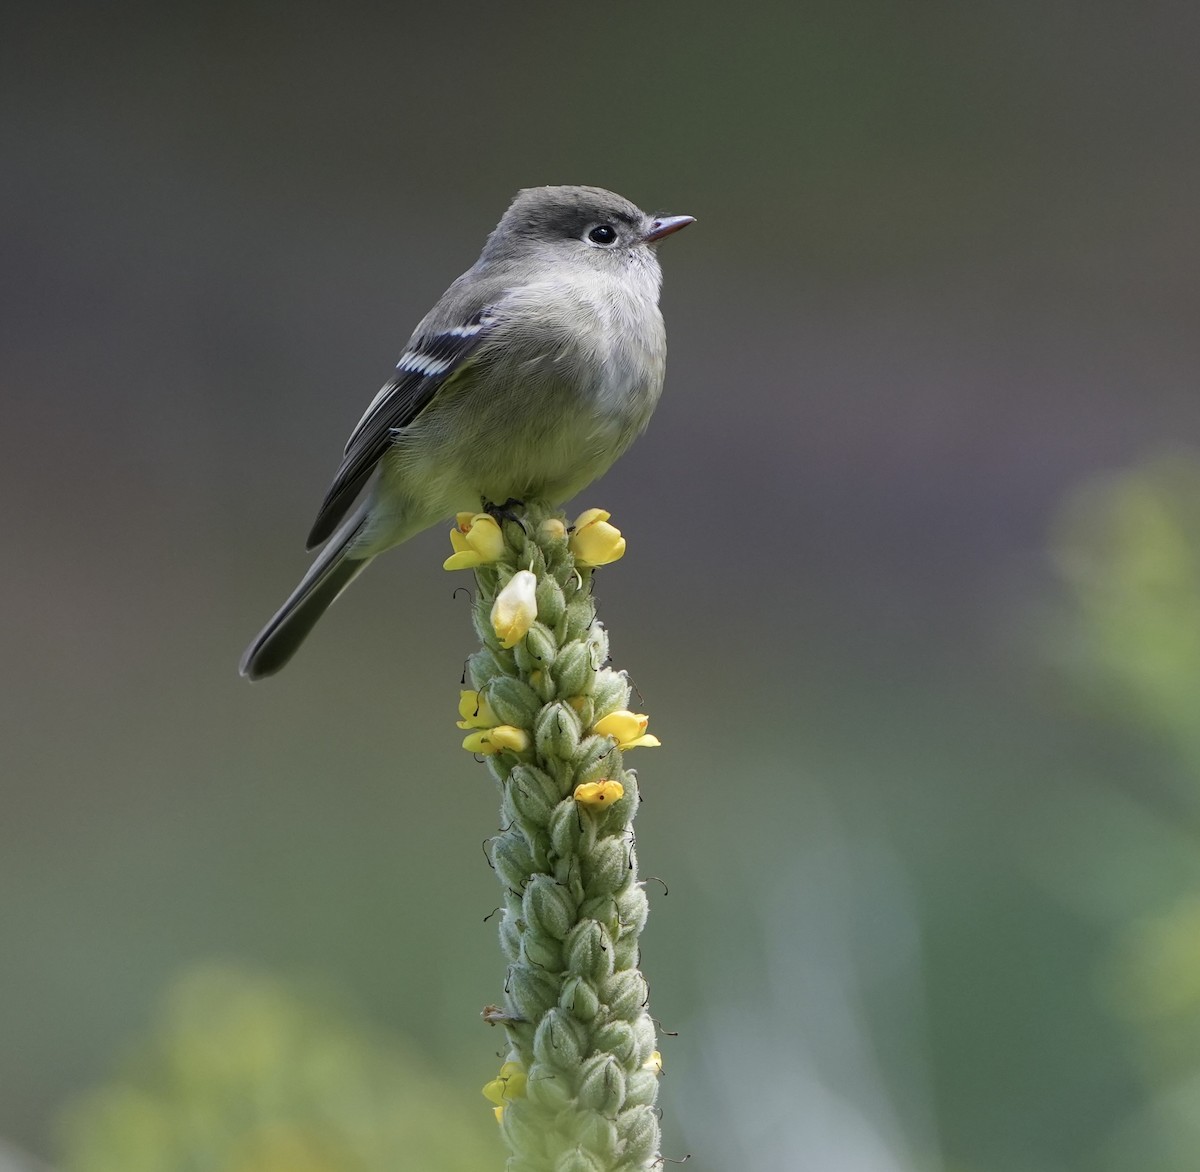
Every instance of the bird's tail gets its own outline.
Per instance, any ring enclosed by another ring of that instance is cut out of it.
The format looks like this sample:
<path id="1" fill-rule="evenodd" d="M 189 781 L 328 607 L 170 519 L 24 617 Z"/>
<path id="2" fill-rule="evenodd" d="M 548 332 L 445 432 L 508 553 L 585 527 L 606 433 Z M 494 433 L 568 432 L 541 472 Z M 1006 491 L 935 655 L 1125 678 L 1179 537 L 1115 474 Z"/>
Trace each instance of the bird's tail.
<path id="1" fill-rule="evenodd" d="M 330 540 L 290 596 L 246 650 L 239 669 L 242 676 L 255 680 L 274 674 L 288 663 L 319 619 L 340 594 L 370 562 L 371 556 L 356 559 L 348 551 L 364 525 L 367 511 L 365 505 Z"/>

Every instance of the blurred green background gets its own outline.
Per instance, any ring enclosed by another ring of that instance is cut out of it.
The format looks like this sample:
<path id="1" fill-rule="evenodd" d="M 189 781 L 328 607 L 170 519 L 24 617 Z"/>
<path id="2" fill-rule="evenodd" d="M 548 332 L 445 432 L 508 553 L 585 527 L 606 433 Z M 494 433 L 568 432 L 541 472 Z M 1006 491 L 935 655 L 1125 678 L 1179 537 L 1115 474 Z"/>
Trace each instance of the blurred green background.
<path id="1" fill-rule="evenodd" d="M 330 615 L 287 673 L 253 689 L 236 676 L 238 654 L 305 567 L 303 539 L 348 433 L 426 307 L 471 260 L 517 187 L 592 182 L 700 223 L 662 248 L 671 355 L 666 395 L 648 434 L 578 505 L 610 508 L 631 552 L 597 581 L 617 665 L 629 668 L 665 747 L 637 762 L 645 798 L 637 830 L 653 906 L 643 957 L 665 1038 L 664 1151 L 699 1172 L 765 1167 L 812 1172 L 1180 1172 L 1200 1167 L 1200 474 L 1186 449 L 1200 437 L 1197 5 L 1039 2 L 959 4 L 329 5 L 250 3 L 8 6 L 0 52 L 0 369 L 5 550 L 0 627 L 0 1137 L 69 1169 L 368 1172 L 397 1166 L 391 1102 L 359 1103 L 352 1088 L 419 1087 L 417 1118 L 444 1118 L 451 1143 L 408 1163 L 441 1170 L 502 1165 L 481 1085 L 495 1074 L 500 1039 L 477 1016 L 504 980 L 490 912 L 498 896 L 479 845 L 495 828 L 496 794 L 452 727 L 471 625 L 437 531 L 382 559 Z M 254 1059 L 192 1071 L 188 1037 L 261 1037 Z M 228 1133 L 199 1154 L 179 1135 L 209 1115 Z M 348 1088 L 350 1115 L 322 1116 L 330 1086 Z"/>

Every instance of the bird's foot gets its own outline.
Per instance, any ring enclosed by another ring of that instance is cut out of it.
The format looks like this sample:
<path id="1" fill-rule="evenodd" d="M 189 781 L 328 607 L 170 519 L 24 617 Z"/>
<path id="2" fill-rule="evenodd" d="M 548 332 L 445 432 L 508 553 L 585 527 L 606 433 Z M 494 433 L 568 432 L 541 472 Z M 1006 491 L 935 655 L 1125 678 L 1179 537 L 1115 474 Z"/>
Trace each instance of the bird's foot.
<path id="1" fill-rule="evenodd" d="M 524 509 L 524 502 L 514 498 L 510 498 L 502 504 L 497 505 L 486 500 L 482 500 L 482 510 L 499 523 L 506 521 L 515 522 L 525 529 L 523 518 L 513 510 L 518 509 Z"/>

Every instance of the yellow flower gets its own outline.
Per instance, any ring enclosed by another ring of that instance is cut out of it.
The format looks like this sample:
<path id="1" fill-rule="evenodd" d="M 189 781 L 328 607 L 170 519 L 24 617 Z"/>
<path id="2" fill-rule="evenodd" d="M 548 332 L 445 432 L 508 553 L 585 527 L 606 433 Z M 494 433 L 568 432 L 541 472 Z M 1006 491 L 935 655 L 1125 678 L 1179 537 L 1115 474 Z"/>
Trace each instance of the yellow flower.
<path id="1" fill-rule="evenodd" d="M 511 1061 L 503 1063 L 498 1077 L 485 1085 L 482 1092 L 489 1101 L 495 1104 L 494 1113 L 497 1122 L 501 1122 L 505 1105 L 514 1099 L 525 1096 L 527 1076 L 520 1063 Z"/>
<path id="2" fill-rule="evenodd" d="M 455 723 L 461 729 L 489 729 L 497 726 L 500 722 L 485 698 L 478 691 L 465 689 L 460 692 L 459 712 L 461 719 Z"/>
<path id="3" fill-rule="evenodd" d="M 586 568 L 605 565 L 620 559 L 625 553 L 626 543 L 619 530 L 607 522 L 611 514 L 601 509 L 588 509 L 576 519 L 570 542 L 570 548 L 578 565 Z"/>
<path id="4" fill-rule="evenodd" d="M 637 714 L 627 710 L 618 710 L 604 717 L 595 723 L 592 731 L 598 734 L 612 737 L 622 750 L 638 747 L 658 747 L 661 743 L 656 736 L 646 733 L 648 722 L 648 716 L 644 714 Z"/>
<path id="5" fill-rule="evenodd" d="M 661 1075 L 663 1071 L 663 1062 L 661 1052 L 655 1049 L 643 1065 L 643 1069 L 649 1070 L 657 1075 Z"/>
<path id="6" fill-rule="evenodd" d="M 583 805 L 595 808 L 610 805 L 622 797 L 625 790 L 620 782 L 613 780 L 602 780 L 597 782 L 582 783 L 575 788 L 573 795 L 575 801 Z"/>
<path id="7" fill-rule="evenodd" d="M 455 552 L 442 564 L 445 570 L 469 569 L 498 560 L 504 551 L 504 537 L 499 523 L 487 513 L 459 513 L 456 517 L 457 527 L 450 532 L 451 543 Z"/>
<path id="8" fill-rule="evenodd" d="M 525 730 L 509 725 L 500 725 L 471 732 L 462 742 L 462 747 L 470 752 L 489 756 L 505 751 L 520 753 L 526 751 L 530 744 L 530 736 Z"/>
<path id="9" fill-rule="evenodd" d="M 512 648 L 525 637 L 537 616 L 536 591 L 536 579 L 533 573 L 526 569 L 517 572 L 498 595 L 491 611 L 491 622 L 503 648 Z"/>
<path id="10" fill-rule="evenodd" d="M 542 521 L 541 529 L 544 536 L 552 540 L 562 540 L 566 538 L 567 534 L 567 529 L 565 524 L 560 518 L 552 517 Z"/>

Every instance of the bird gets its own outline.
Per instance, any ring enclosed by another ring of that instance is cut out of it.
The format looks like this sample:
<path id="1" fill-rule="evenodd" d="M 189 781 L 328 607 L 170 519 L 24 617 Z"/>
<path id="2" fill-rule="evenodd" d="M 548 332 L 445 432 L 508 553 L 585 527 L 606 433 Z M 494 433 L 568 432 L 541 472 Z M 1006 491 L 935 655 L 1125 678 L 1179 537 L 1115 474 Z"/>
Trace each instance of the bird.
<path id="1" fill-rule="evenodd" d="M 662 392 L 665 369 L 665 329 L 659 303 L 662 275 L 655 249 L 660 241 L 696 221 L 693 216 L 648 214 L 627 199 L 600 187 L 563 185 L 526 188 L 516 194 L 471 268 L 457 278 L 415 329 L 395 367 L 349 436 L 343 457 L 308 535 L 307 549 L 322 548 L 299 584 L 252 642 L 240 662 L 240 674 L 253 681 L 272 675 L 288 663 L 324 612 L 376 556 L 457 513 L 535 500 L 563 504 L 605 472 L 646 427 Z"/>

